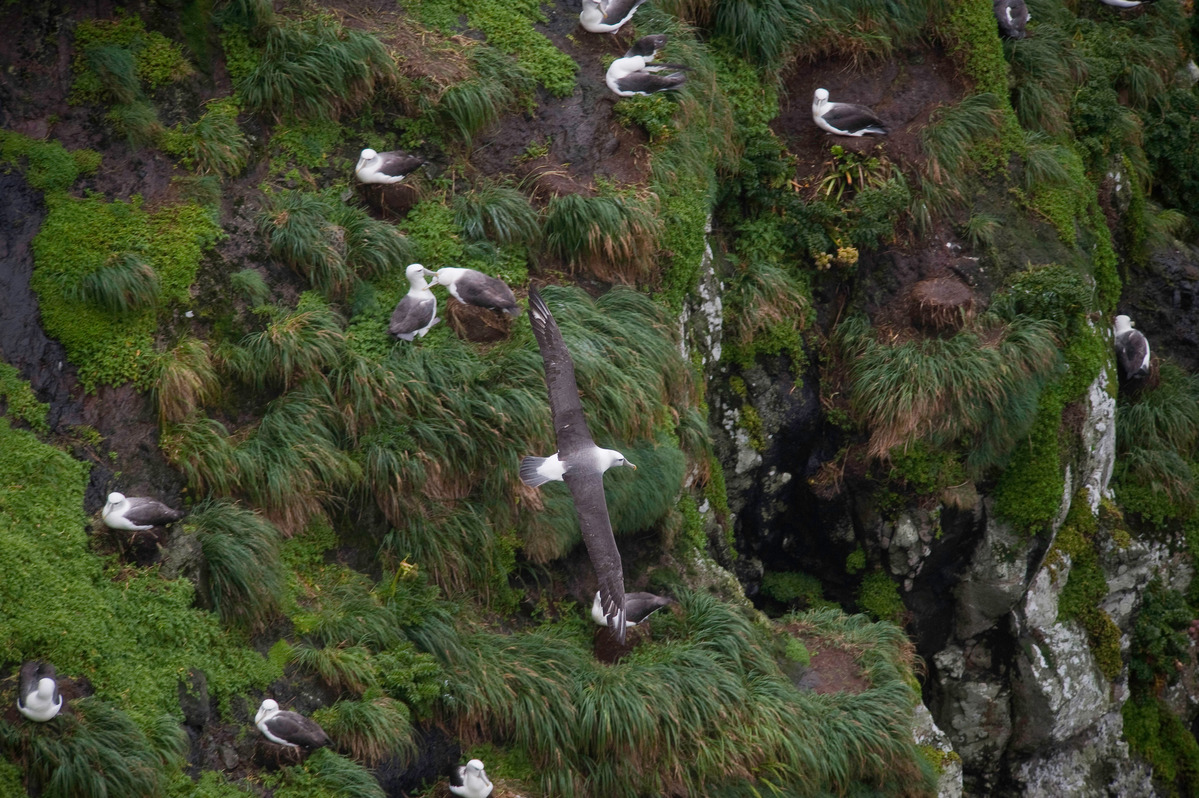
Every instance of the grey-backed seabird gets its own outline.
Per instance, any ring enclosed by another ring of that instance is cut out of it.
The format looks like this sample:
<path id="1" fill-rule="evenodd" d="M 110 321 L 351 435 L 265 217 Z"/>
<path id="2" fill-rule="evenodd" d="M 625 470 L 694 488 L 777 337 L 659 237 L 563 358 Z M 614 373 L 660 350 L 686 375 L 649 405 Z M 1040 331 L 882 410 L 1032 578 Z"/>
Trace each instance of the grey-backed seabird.
<path id="1" fill-rule="evenodd" d="M 645 0 L 583 0 L 582 7 L 579 17 L 582 27 L 589 32 L 598 33 L 614 33 L 632 17 L 634 13 Z"/>
<path id="2" fill-rule="evenodd" d="M 1001 33 L 1008 38 L 1021 39 L 1026 36 L 1026 25 L 1031 15 L 1024 0 L 993 0 L 993 8 Z"/>
<path id="3" fill-rule="evenodd" d="M 53 665 L 36 661 L 28 661 L 21 667 L 19 690 L 17 698 L 17 707 L 22 715 L 36 722 L 46 722 L 55 717 L 63 707 L 63 700 L 59 692 L 56 680 L 56 672 Z"/>
<path id="4" fill-rule="evenodd" d="M 146 531 L 158 526 L 165 526 L 181 519 L 184 515 L 183 511 L 175 510 L 154 499 L 139 497 L 127 497 L 118 492 L 113 492 L 108 495 L 107 502 L 102 512 L 102 520 L 109 528 L 130 531 Z"/>
<path id="5" fill-rule="evenodd" d="M 815 90 L 812 108 L 813 119 L 820 128 L 833 134 L 849 136 L 860 136 L 868 134 L 886 135 L 888 131 L 885 125 L 872 110 L 863 106 L 847 103 L 829 102 L 829 92 L 822 87 Z"/>
<path id="6" fill-rule="evenodd" d="M 501 280 L 473 269 L 461 267 L 446 267 L 435 271 L 432 284 L 444 286 L 454 298 L 465 304 L 502 312 L 512 316 L 520 315 L 521 310 L 511 289 Z"/>
<path id="7" fill-rule="evenodd" d="M 355 175 L 360 182 L 365 183 L 391 184 L 400 182 L 424 163 L 421 158 L 401 151 L 376 152 L 373 148 L 362 149 L 359 160 L 355 168 Z"/>
<path id="8" fill-rule="evenodd" d="M 465 764 L 453 768 L 450 776 L 449 789 L 454 795 L 463 796 L 463 798 L 488 798 L 492 793 L 494 788 L 492 783 L 485 773 L 483 762 L 477 759 L 472 759 Z"/>
<path id="9" fill-rule="evenodd" d="M 410 289 L 393 310 L 388 329 L 392 335 L 406 341 L 412 341 L 418 336 L 423 337 L 439 320 L 436 315 L 436 299 L 424 277 L 435 274 L 417 262 L 407 266 L 406 275 L 410 285 Z"/>
<path id="10" fill-rule="evenodd" d="M 657 610 L 674 603 L 673 599 L 662 597 L 646 592 L 625 593 L 625 608 L 626 626 L 636 626 Z M 608 620 L 602 610 L 600 593 L 596 591 L 591 610 L 591 618 L 598 626 L 608 626 Z"/>
<path id="11" fill-rule="evenodd" d="M 543 359 L 552 417 L 559 451 L 548 457 L 525 457 L 520 464 L 520 478 L 525 484 L 536 487 L 553 480 L 565 481 L 571 493 L 583 538 L 598 579 L 603 614 L 618 640 L 624 643 L 626 622 L 622 562 L 612 531 L 603 484 L 603 474 L 612 466 L 636 467 L 617 451 L 598 447 L 590 435 L 579 396 L 572 359 L 556 322 L 539 293 L 534 288 L 529 294 L 529 312 L 531 325 Z"/>
<path id="12" fill-rule="evenodd" d="M 1133 329 L 1133 323 L 1128 315 L 1118 315 L 1115 319 L 1113 329 L 1117 363 L 1119 377 L 1121 381 L 1141 380 L 1148 375 L 1150 370 L 1150 348 L 1147 339 L 1140 331 Z"/>
<path id="13" fill-rule="evenodd" d="M 646 95 L 662 91 L 678 89 L 685 83 L 688 67 L 676 64 L 655 64 L 651 63 L 667 39 L 664 33 L 640 38 L 624 56 L 613 61 L 607 71 L 605 81 L 609 88 L 619 96 L 626 97 L 637 95 Z"/>
<path id="14" fill-rule="evenodd" d="M 265 737 L 272 742 L 295 749 L 313 750 L 329 745 L 331 741 L 322 728 L 314 721 L 296 712 L 280 709 L 276 700 L 267 698 L 263 701 L 255 717 L 255 724 Z"/>

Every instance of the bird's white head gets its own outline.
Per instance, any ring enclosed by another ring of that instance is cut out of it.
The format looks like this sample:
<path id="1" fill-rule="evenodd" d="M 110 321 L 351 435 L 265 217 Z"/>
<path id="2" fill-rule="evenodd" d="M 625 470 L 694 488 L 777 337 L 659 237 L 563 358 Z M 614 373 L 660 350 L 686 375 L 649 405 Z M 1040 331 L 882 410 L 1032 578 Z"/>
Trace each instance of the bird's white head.
<path id="1" fill-rule="evenodd" d="M 374 149 L 370 148 L 366 148 L 361 151 L 360 156 L 360 160 L 365 161 L 372 160 L 377 157 L 378 153 Z"/>
<path id="2" fill-rule="evenodd" d="M 273 699 L 268 698 L 263 701 L 256 715 L 255 722 L 260 723 L 276 714 L 279 710 L 279 704 Z"/>
<path id="3" fill-rule="evenodd" d="M 126 497 L 121 493 L 117 492 L 113 492 L 108 495 L 107 499 L 108 505 L 114 505 L 124 501 Z"/>
<path id="4" fill-rule="evenodd" d="M 37 690 L 37 694 L 40 699 L 48 701 L 52 698 L 56 688 L 56 683 L 54 679 L 48 677 L 44 677 L 39 680 Z"/>
<path id="5" fill-rule="evenodd" d="M 814 97 L 814 104 L 822 104 L 828 102 L 829 98 L 829 92 L 823 88 L 819 88 L 815 90 Z"/>
<path id="6" fill-rule="evenodd" d="M 636 466 L 625 458 L 618 450 L 604 450 L 608 461 L 604 468 L 605 472 L 609 468 L 619 466 L 625 466 L 630 467 L 636 470 Z"/>
<path id="7" fill-rule="evenodd" d="M 481 772 L 484 770 L 484 763 L 480 760 L 476 759 L 472 759 L 467 762 L 466 767 L 471 770 Z"/>
<path id="8" fill-rule="evenodd" d="M 1129 316 L 1125 315 L 1119 315 L 1115 317 L 1114 324 L 1114 333 L 1117 335 L 1128 331 L 1132 329 L 1134 325 Z"/>
<path id="9" fill-rule="evenodd" d="M 435 277 L 435 272 L 429 270 L 419 263 L 412 263 L 406 269 L 406 275 L 412 287 L 419 288 L 427 287 L 426 276 Z"/>

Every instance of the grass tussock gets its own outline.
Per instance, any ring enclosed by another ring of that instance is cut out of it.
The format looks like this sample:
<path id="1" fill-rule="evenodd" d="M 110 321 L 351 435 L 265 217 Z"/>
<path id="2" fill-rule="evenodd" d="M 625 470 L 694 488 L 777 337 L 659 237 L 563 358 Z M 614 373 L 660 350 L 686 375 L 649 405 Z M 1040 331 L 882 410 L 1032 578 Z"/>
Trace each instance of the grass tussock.
<path id="1" fill-rule="evenodd" d="M 369 766 L 374 766 L 389 758 L 398 758 L 403 764 L 411 761 L 418 752 L 408 709 L 403 703 L 383 694 L 360 700 L 344 700 L 314 713 L 314 718 L 347 754 Z"/>
<path id="2" fill-rule="evenodd" d="M 583 267 L 603 280 L 630 283 L 647 278 L 653 262 L 662 227 L 650 200 L 616 196 L 585 197 L 576 193 L 552 198 L 546 207 L 543 228 L 545 249 L 552 255 L 577 268 Z"/>
<path id="3" fill-rule="evenodd" d="M 160 441 L 160 446 L 169 461 L 184 474 L 190 488 L 198 495 L 210 495 L 228 496 L 232 494 L 239 482 L 240 476 L 235 449 L 226 427 L 215 419 L 200 416 L 188 418 L 178 423 L 165 425 Z"/>
<path id="4" fill-rule="evenodd" d="M 227 500 L 209 500 L 192 509 L 186 523 L 200 541 L 203 558 L 201 589 L 206 605 L 221 616 L 223 621 L 240 625 L 251 630 L 262 629 L 279 611 L 287 587 L 279 549 L 280 536 L 278 530 L 262 516 Z"/>
<path id="5" fill-rule="evenodd" d="M 125 314 L 156 307 L 161 297 L 161 288 L 158 275 L 152 265 L 137 253 L 126 253 L 115 258 L 97 270 L 85 275 L 64 292 L 69 300 L 86 303 L 103 311 L 114 314 Z"/>
<path id="6" fill-rule="evenodd" d="M 228 358 L 230 367 L 256 389 L 264 390 L 270 387 L 289 388 L 305 377 L 322 373 L 339 360 L 344 337 L 341 318 L 337 313 L 326 307 L 314 307 L 280 314 L 269 322 L 264 330 L 246 336 Z"/>
<path id="7" fill-rule="evenodd" d="M 939 109 L 922 133 L 922 144 L 927 160 L 925 166 L 925 183 L 931 183 L 941 190 L 933 196 L 958 199 L 964 192 L 964 178 L 972 172 L 973 149 L 982 142 L 996 137 L 1002 122 L 999 100 L 994 94 L 982 93 L 967 98 L 955 106 Z M 944 201 L 933 204 L 944 205 Z"/>
<path id="8" fill-rule="evenodd" d="M 153 394 L 158 407 L 160 424 L 177 423 L 197 412 L 201 406 L 216 399 L 220 393 L 221 383 L 208 343 L 199 339 L 189 337 L 161 355 L 158 377 L 154 383 Z"/>
<path id="9" fill-rule="evenodd" d="M 477 240 L 489 239 L 500 245 L 534 242 L 540 235 L 540 220 L 528 197 L 514 187 L 487 183 L 472 191 L 455 196 L 453 204 L 454 210 L 454 223 L 468 239 Z"/>
<path id="10" fill-rule="evenodd" d="M 881 458 L 894 448 L 922 439 L 939 446 L 967 439 L 971 442 L 967 464 L 976 468 L 1000 461 L 1028 431 L 1035 418 L 1040 391 L 1061 364 L 1052 323 L 1019 316 L 1006 325 L 994 316 L 985 314 L 951 338 L 918 339 L 896 344 L 879 340 L 864 319 L 854 317 L 843 322 L 836 335 L 837 346 L 850 374 L 852 410 L 870 426 L 869 456 Z"/>
<path id="11" fill-rule="evenodd" d="M 237 86 L 240 95 L 250 110 L 272 113 L 277 118 L 287 115 L 303 118 L 339 118 L 341 114 L 354 111 L 376 91 L 393 83 L 397 75 L 395 63 L 382 42 L 370 34 L 345 28 L 325 16 L 267 27 L 262 54 L 253 69 Z"/>

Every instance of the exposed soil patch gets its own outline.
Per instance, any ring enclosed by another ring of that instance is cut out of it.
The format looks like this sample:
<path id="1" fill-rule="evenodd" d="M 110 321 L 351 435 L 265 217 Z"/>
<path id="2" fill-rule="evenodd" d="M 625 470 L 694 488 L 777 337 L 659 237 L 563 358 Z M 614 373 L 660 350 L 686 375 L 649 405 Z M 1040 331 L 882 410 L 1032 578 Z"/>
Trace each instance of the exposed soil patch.
<path id="1" fill-rule="evenodd" d="M 862 674 L 861 669 L 852 653 L 844 649 L 836 648 L 811 648 L 812 640 L 807 640 L 811 655 L 810 666 L 790 675 L 799 689 L 812 691 L 821 694 L 829 694 L 845 692 L 855 694 L 866 692 L 871 686 L 869 682 Z"/>

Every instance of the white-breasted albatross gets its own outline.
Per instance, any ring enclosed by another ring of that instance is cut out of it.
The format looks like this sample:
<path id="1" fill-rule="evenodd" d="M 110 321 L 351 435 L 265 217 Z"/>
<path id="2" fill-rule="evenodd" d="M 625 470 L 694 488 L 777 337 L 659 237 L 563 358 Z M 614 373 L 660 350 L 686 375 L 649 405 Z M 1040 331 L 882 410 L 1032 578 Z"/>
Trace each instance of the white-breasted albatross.
<path id="1" fill-rule="evenodd" d="M 102 512 L 102 520 L 109 528 L 130 531 L 146 531 L 158 526 L 164 526 L 179 520 L 186 514 L 182 511 L 175 510 L 156 500 L 142 497 L 128 497 L 118 492 L 113 492 L 108 495 L 107 502 Z"/>
<path id="2" fill-rule="evenodd" d="M 1133 328 L 1133 323 L 1128 315 L 1119 315 L 1115 317 L 1113 331 L 1119 377 L 1121 381 L 1141 380 L 1148 375 L 1150 370 L 1150 346 L 1144 334 Z"/>
<path id="3" fill-rule="evenodd" d="M 36 722 L 45 722 L 54 718 L 63 707 L 63 699 L 59 692 L 56 680 L 56 671 L 53 665 L 37 661 L 27 661 L 20 669 L 19 692 L 17 698 L 17 708 L 22 715 Z"/>
<path id="4" fill-rule="evenodd" d="M 643 621 L 657 610 L 674 603 L 673 599 L 662 597 L 646 592 L 625 593 L 625 608 L 626 626 L 635 626 Z M 600 594 L 597 590 L 591 609 L 591 618 L 598 626 L 608 626 L 608 619 L 603 613 Z"/>
<path id="5" fill-rule="evenodd" d="M 651 64 L 658 52 L 664 45 L 667 37 L 664 33 L 640 38 L 624 56 L 613 61 L 606 73 L 605 81 L 609 88 L 619 96 L 647 95 L 660 91 L 679 89 L 685 82 L 688 67 L 676 64 Z"/>
<path id="6" fill-rule="evenodd" d="M 355 168 L 355 175 L 360 182 L 365 183 L 392 184 L 400 182 L 424 163 L 422 158 L 400 151 L 377 152 L 369 147 L 361 151 L 360 158 Z"/>
<path id="7" fill-rule="evenodd" d="M 1102 3 L 1114 7 L 1123 9 L 1132 8 L 1153 2 L 1153 0 L 1101 0 Z"/>
<path id="8" fill-rule="evenodd" d="M 1026 25 L 1031 16 L 1024 0 L 993 0 L 993 8 L 1001 33 L 1008 38 L 1021 39 L 1026 36 Z"/>
<path id="9" fill-rule="evenodd" d="M 393 310 L 388 329 L 391 335 L 406 341 L 412 341 L 418 336 L 423 337 L 439 320 L 436 315 L 436 299 L 425 278 L 435 274 L 418 263 L 413 263 L 406 268 L 406 275 L 410 285 L 410 289 Z"/>
<path id="10" fill-rule="evenodd" d="M 465 798 L 488 798 L 492 793 L 494 788 L 492 783 L 485 773 L 483 761 L 476 759 L 471 759 L 464 765 L 459 765 L 452 769 L 449 782 L 449 790 L 455 795 Z"/>
<path id="11" fill-rule="evenodd" d="M 612 530 L 603 485 L 603 474 L 612 466 L 636 467 L 618 451 L 597 447 L 589 432 L 578 392 L 573 363 L 558 326 L 540 294 L 534 288 L 529 294 L 529 313 L 531 325 L 543 359 L 552 417 L 559 451 L 548 457 L 525 456 L 520 465 L 520 478 L 525 484 L 536 487 L 553 480 L 565 481 L 571 493 L 583 538 L 599 584 L 603 615 L 619 641 L 624 643 L 626 620 L 622 563 Z"/>
<path id="12" fill-rule="evenodd" d="M 829 92 L 823 88 L 817 88 L 814 93 L 812 112 L 814 122 L 822 129 L 833 134 L 857 137 L 868 134 L 886 135 L 888 131 L 881 119 L 870 109 L 864 106 L 854 104 L 829 101 Z"/>
<path id="13" fill-rule="evenodd" d="M 511 289 L 501 280 L 473 269 L 462 267 L 444 267 L 434 273 L 432 284 L 444 286 L 453 297 L 462 303 L 505 313 L 511 316 L 519 315 L 521 310 Z"/>
<path id="14" fill-rule="evenodd" d="M 314 721 L 296 712 L 280 709 L 276 700 L 267 698 L 263 701 L 255 717 L 255 724 L 264 736 L 272 742 L 295 749 L 311 750 L 330 745 L 331 741 L 322 728 Z"/>
<path id="15" fill-rule="evenodd" d="M 614 33 L 630 19 L 644 0 L 583 0 L 582 7 L 579 17 L 580 23 L 585 30 L 595 33 Z"/>

